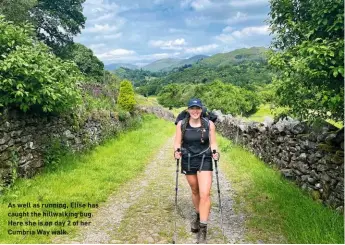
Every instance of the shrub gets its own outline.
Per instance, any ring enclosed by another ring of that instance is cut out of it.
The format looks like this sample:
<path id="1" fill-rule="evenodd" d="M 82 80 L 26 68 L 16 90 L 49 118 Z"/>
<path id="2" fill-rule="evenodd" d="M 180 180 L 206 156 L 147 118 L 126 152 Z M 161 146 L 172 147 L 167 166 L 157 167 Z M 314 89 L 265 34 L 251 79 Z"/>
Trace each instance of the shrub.
<path id="1" fill-rule="evenodd" d="M 28 34 L 23 28 L 14 26 L 12 23 L 6 21 L 0 17 L 0 42 L 1 46 L 0 71 L 0 105 L 11 107 L 19 108 L 24 111 L 32 109 L 47 112 L 58 112 L 65 111 L 75 106 L 81 100 L 80 91 L 78 88 L 78 81 L 83 77 L 75 63 L 63 61 L 55 56 L 45 44 L 37 41 Z"/>
<path id="2" fill-rule="evenodd" d="M 127 80 L 123 80 L 120 85 L 120 89 L 118 98 L 118 102 L 119 106 L 125 110 L 130 112 L 134 110 L 134 107 L 136 103 L 134 95 L 134 90 L 131 82 Z"/>

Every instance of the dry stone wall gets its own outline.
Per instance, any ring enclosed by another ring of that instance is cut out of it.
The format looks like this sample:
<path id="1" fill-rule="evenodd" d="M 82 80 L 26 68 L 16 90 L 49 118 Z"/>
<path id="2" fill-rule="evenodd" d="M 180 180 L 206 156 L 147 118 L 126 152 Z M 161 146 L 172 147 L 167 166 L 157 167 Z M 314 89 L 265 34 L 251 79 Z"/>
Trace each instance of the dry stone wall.
<path id="1" fill-rule="evenodd" d="M 262 123 L 242 121 L 229 115 L 222 115 L 221 111 L 216 111 L 219 120 L 216 124 L 217 130 L 224 136 L 246 147 L 266 163 L 271 165 L 275 165 L 286 178 L 293 180 L 303 189 L 309 190 L 312 194 L 314 198 L 322 200 L 325 204 L 335 208 L 340 211 L 343 211 L 344 203 L 344 127 L 340 130 L 329 124 L 309 126 L 305 123 L 289 118 L 282 119 L 275 123 L 269 117 Z"/>
<path id="2" fill-rule="evenodd" d="M 111 137 L 128 126 L 132 120 L 133 116 L 138 116 L 142 113 L 151 113 L 168 120 L 173 120 L 174 116 L 171 112 L 167 111 L 160 107 L 138 107 L 136 111 L 131 115 L 128 113 L 119 115 L 115 112 L 101 110 L 86 114 L 81 112 L 74 112 L 67 116 L 51 116 L 35 114 L 26 114 L 22 112 L 13 110 L 1 112 L 0 119 L 0 187 L 8 186 L 18 177 L 32 177 L 43 167 L 46 160 L 47 152 L 54 144 L 58 144 L 74 152 L 79 151 L 101 143 L 106 137 Z"/>
<path id="3" fill-rule="evenodd" d="M 43 167 L 45 154 L 52 144 L 59 144 L 68 149 L 74 151 L 79 151 L 101 142 L 108 136 L 113 135 L 126 125 L 120 122 L 117 114 L 107 111 L 96 111 L 84 118 L 78 118 L 70 116 L 63 117 L 32 114 L 27 114 L 17 111 L 4 111 L 0 117 L 0 186 L 7 186 L 11 184 L 16 177 L 32 177 L 39 169 Z"/>

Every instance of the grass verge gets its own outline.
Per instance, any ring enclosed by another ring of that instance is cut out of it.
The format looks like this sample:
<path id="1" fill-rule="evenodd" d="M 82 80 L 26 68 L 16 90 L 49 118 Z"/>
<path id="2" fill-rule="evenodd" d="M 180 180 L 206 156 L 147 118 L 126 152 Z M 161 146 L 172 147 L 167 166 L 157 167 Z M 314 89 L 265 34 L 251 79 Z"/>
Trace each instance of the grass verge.
<path id="1" fill-rule="evenodd" d="M 264 121 L 265 117 L 269 117 L 274 118 L 273 114 L 271 112 L 270 105 L 268 104 L 261 104 L 259 107 L 258 111 L 252 115 L 248 117 L 243 117 L 243 120 L 247 121 L 251 121 L 262 122 Z"/>
<path id="2" fill-rule="evenodd" d="M 255 156 L 238 146 L 233 145 L 230 141 L 219 136 L 220 151 L 223 153 L 220 165 L 225 174 L 231 181 L 233 187 L 237 193 L 236 207 L 240 211 L 244 212 L 246 216 L 247 239 L 255 243 L 259 241 L 266 243 L 312 243 L 317 244 L 322 243 L 344 244 L 344 216 L 330 209 L 315 201 L 294 184 L 284 179 L 278 172 L 267 166 Z"/>
<path id="3" fill-rule="evenodd" d="M 52 231 L 64 231 L 71 235 L 82 222 L 87 222 L 102 202 L 106 201 L 108 196 L 115 191 L 124 183 L 142 171 L 155 153 L 167 139 L 173 135 L 174 129 L 173 125 L 168 126 L 164 120 L 149 116 L 145 116 L 139 129 L 124 133 L 87 153 L 65 156 L 57 168 L 47 168 L 40 174 L 31 179 L 19 179 L 13 187 L 0 197 L 0 223 L 2 228 L 0 232 L 0 243 L 50 243 L 53 236 Z M 71 215 L 67 217 L 43 217 L 43 212 L 62 213 Z M 62 207 L 56 208 L 43 207 L 43 204 L 58 204 Z M 7 230 L 20 231 L 19 235 L 9 235 Z M 38 235 L 36 230 L 45 230 L 44 234 Z M 79 207 L 72 208 L 71 202 L 77 203 Z M 27 204 L 31 206 L 21 207 L 17 204 Z M 16 222 L 16 225 L 9 225 L 9 221 Z M 79 206 L 85 204 L 85 207 Z"/>

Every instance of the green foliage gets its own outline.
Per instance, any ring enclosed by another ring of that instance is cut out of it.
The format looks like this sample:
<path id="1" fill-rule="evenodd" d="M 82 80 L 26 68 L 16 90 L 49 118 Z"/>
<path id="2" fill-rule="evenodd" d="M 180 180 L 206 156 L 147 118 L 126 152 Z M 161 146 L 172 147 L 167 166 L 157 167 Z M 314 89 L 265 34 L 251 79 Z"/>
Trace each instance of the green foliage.
<path id="1" fill-rule="evenodd" d="M 37 37 L 41 40 L 45 42 L 48 46 L 52 47 L 55 53 L 58 54 L 59 52 L 59 48 L 73 41 L 73 36 L 78 34 L 84 26 L 86 19 L 82 12 L 82 5 L 86 0 L 37 0 L 38 4 L 31 10 L 32 22 L 35 26 Z"/>
<path id="2" fill-rule="evenodd" d="M 55 54 L 60 55 L 62 48 L 73 41 L 73 36 L 77 35 L 84 27 L 86 18 L 84 16 L 82 12 L 82 4 L 86 1 L 84 0 L 19 0 L 14 1 L 12 0 L 2 0 L 0 3 L 0 14 L 4 14 L 8 20 L 12 21 L 17 24 L 23 24 L 26 20 L 33 25 L 38 39 L 42 41 L 52 48 Z"/>
<path id="3" fill-rule="evenodd" d="M 120 107 L 130 112 L 134 110 L 134 107 L 136 103 L 134 95 L 134 90 L 131 82 L 127 80 L 123 80 L 120 85 L 119 95 L 118 97 L 118 101 L 117 101 Z"/>
<path id="4" fill-rule="evenodd" d="M 0 60 L 2 60 L 7 57 L 6 56 L 7 54 L 16 49 L 16 47 L 24 45 L 31 45 L 33 40 L 30 37 L 33 32 L 33 28 L 30 24 L 26 24 L 21 27 L 15 25 L 10 22 L 6 21 L 5 22 L 4 16 L 0 16 Z"/>
<path id="5" fill-rule="evenodd" d="M 75 44 L 69 45 L 67 46 L 63 52 L 64 59 L 65 58 L 74 61 L 78 66 L 81 72 L 85 75 L 86 79 L 90 80 L 91 81 L 103 82 L 104 78 L 104 64 L 94 55 L 92 50 L 83 45 L 78 43 L 73 43 Z"/>
<path id="6" fill-rule="evenodd" d="M 343 35 L 344 27 L 343 14 L 344 16 L 344 2 L 341 0 L 326 1 L 322 0 L 294 1 L 290 0 L 285 1 L 271 0 L 271 21 L 270 19 L 271 28 L 275 36 L 272 46 L 281 50 L 280 51 L 271 53 L 269 61 L 270 65 L 277 70 L 278 74 L 274 80 L 277 87 L 277 92 L 279 105 L 291 107 L 292 114 L 302 119 L 314 119 L 318 117 L 326 119 L 343 120 L 344 116 L 344 43 Z"/>
<path id="7" fill-rule="evenodd" d="M 16 1 L 10 0 L 1 0 L 0 3 L 0 14 L 2 14 L 7 17 L 6 18 L 7 20 L 11 20 L 12 21 L 16 24 L 21 24 L 30 19 L 30 9 L 31 9 L 37 4 L 37 0 L 14 0 Z"/>
<path id="8" fill-rule="evenodd" d="M 119 80 L 115 80 L 105 84 L 91 83 L 82 83 L 83 97 L 83 105 L 87 111 L 91 111 L 94 109 L 106 109 L 111 111 L 116 108 L 116 101 L 118 97 L 119 89 Z"/>
<path id="9" fill-rule="evenodd" d="M 63 61 L 52 54 L 47 46 L 30 38 L 27 31 L 23 28 L 17 27 L 0 17 L 0 41 L 1 45 L 0 72 L 0 103 L 4 106 L 17 107 L 24 111 L 31 109 L 35 109 L 46 112 L 59 112 L 70 109 L 80 101 L 80 93 L 77 84 L 81 77 L 79 70 L 73 63 Z"/>
<path id="10" fill-rule="evenodd" d="M 259 105 L 260 104 L 257 96 L 254 92 L 235 86 L 231 84 L 225 84 L 218 80 L 210 84 L 205 86 L 204 91 L 201 97 L 205 103 L 211 109 L 217 109 L 222 111 L 223 113 L 228 114 L 237 115 L 241 114 L 245 115 L 249 115 L 256 112 Z"/>
<path id="11" fill-rule="evenodd" d="M 215 109 L 221 110 L 223 113 L 236 115 L 240 114 L 247 115 L 254 113 L 260 104 L 257 95 L 253 92 L 230 84 L 226 84 L 218 80 L 217 80 L 212 83 L 208 84 L 170 84 L 164 87 L 159 94 L 158 99 L 157 97 L 159 103 L 166 107 L 181 107 L 185 106 L 190 98 L 195 97 L 199 97 L 210 110 Z"/>

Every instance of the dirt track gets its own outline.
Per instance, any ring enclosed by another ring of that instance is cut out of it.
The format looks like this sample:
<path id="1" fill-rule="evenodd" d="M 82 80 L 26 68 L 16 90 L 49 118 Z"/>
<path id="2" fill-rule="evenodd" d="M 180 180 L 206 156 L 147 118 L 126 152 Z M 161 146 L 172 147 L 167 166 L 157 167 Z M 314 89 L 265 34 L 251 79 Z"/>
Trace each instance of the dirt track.
<path id="1" fill-rule="evenodd" d="M 109 197 L 106 203 L 103 203 L 92 219 L 90 227 L 84 227 L 80 229 L 75 237 L 66 237 L 53 241 L 57 243 L 166 243 L 172 243 L 173 238 L 174 224 L 175 183 L 176 173 L 176 163 L 172 157 L 171 148 L 172 150 L 173 139 L 171 138 L 165 144 L 148 165 L 145 171 L 136 178 L 121 187 L 121 189 Z M 221 231 L 215 170 L 212 187 L 212 206 L 208 228 L 208 243 L 247 243 L 244 239 L 244 215 L 233 212 L 233 199 L 234 194 L 230 184 L 221 173 L 219 173 L 221 194 L 223 210 L 223 223 L 225 238 L 223 236 Z M 184 175 L 179 174 L 178 208 L 177 223 L 177 243 L 196 243 L 196 235 L 190 232 L 190 219 L 193 212 L 190 190 Z"/>

